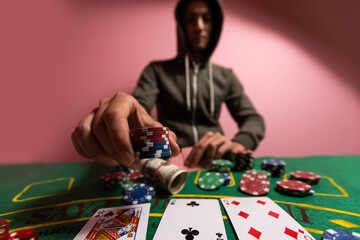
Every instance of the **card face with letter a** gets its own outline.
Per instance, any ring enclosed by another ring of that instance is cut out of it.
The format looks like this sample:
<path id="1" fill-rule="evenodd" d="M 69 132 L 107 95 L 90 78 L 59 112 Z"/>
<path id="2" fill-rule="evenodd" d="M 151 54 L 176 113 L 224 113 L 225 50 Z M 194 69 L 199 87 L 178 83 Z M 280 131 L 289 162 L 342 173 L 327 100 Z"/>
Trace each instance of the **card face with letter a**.
<path id="1" fill-rule="evenodd" d="M 301 225 L 279 206 L 268 197 L 243 197 L 239 198 L 222 198 L 221 201 L 227 213 L 239 239 L 244 240 L 254 240 L 258 239 L 263 240 L 272 240 L 276 239 L 287 240 L 315 240 Z"/>
<path id="2" fill-rule="evenodd" d="M 91 240 L 95 239 L 114 240 L 120 240 L 124 239 L 129 240 L 145 240 L 149 215 L 150 207 L 150 203 L 145 203 L 147 204 L 132 205 L 110 208 L 99 209 L 91 218 L 82 229 L 76 236 L 73 240 Z"/>
<path id="3" fill-rule="evenodd" d="M 219 201 L 216 199 L 172 199 L 169 203 L 160 222 L 154 237 L 153 240 L 226 240 L 227 238 Z"/>

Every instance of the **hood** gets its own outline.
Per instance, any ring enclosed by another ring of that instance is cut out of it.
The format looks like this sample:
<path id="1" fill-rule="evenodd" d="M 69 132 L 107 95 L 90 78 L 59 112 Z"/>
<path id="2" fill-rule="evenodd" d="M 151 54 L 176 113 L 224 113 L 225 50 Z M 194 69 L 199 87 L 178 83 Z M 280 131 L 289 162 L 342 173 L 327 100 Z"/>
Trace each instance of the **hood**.
<path id="1" fill-rule="evenodd" d="M 204 56 L 204 62 L 208 61 L 215 49 L 218 43 L 222 29 L 223 19 L 224 14 L 223 13 L 223 9 L 220 0 L 203 0 L 208 2 L 211 8 L 213 21 L 212 32 L 209 45 L 205 51 Z M 178 56 L 183 56 L 187 54 L 192 58 L 193 54 L 192 54 L 185 34 L 183 17 L 182 14 L 184 10 L 188 3 L 193 0 L 180 0 L 177 5 L 175 9 L 175 17 L 177 24 L 177 44 Z"/>

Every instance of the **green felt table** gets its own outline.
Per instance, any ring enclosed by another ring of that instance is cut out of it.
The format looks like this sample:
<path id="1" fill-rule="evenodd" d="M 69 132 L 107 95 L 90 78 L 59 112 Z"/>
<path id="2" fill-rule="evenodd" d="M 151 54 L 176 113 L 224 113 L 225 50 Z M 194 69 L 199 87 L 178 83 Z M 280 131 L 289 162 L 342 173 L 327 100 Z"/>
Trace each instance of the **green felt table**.
<path id="1" fill-rule="evenodd" d="M 42 163 L 11 165 L 0 165 L 0 180 L 1 184 L 0 193 L 0 217 L 9 221 L 10 231 L 27 228 L 31 228 L 37 231 L 41 239 L 72 239 L 81 229 L 89 218 L 100 208 L 120 206 L 124 204 L 120 191 L 106 189 L 100 180 L 100 176 L 114 169 L 100 164 L 89 162 L 71 162 L 69 163 Z M 321 239 L 321 235 L 325 229 L 340 229 L 360 232 L 360 156 L 313 156 L 298 158 L 276 158 L 287 162 L 285 178 L 292 171 L 299 170 L 316 172 L 321 176 L 320 184 L 313 186 L 316 194 L 305 197 L 295 197 L 283 195 L 274 190 L 276 186 L 275 182 L 282 178 L 271 178 L 269 197 L 287 212 L 317 239 Z M 157 191 L 156 197 L 152 199 L 146 239 L 152 239 L 170 198 L 212 198 L 235 197 L 250 197 L 238 191 L 238 184 L 243 172 L 231 172 L 236 184 L 211 191 L 200 190 L 195 183 L 201 170 L 190 173 L 184 189 L 176 195 L 168 195 L 161 191 Z M 223 208 L 222 212 L 227 233 L 228 239 L 238 239 Z M 268 158 L 255 158 L 255 169 L 260 169 L 261 161 Z"/>

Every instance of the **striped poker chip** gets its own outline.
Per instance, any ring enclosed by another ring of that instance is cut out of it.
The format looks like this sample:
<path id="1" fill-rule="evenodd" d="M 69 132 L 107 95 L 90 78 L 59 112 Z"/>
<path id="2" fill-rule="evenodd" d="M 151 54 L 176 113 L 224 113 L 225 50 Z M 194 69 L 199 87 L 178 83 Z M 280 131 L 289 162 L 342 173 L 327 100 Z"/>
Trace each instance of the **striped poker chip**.
<path id="1" fill-rule="evenodd" d="M 169 135 L 163 134 L 162 135 L 148 136 L 132 136 L 131 139 L 136 140 L 149 140 L 158 139 L 162 140 L 160 139 L 165 139 L 169 138 Z"/>
<path id="2" fill-rule="evenodd" d="M 169 138 L 155 138 L 151 139 L 147 139 L 145 140 L 139 139 L 132 139 L 132 143 L 135 144 L 147 144 L 151 143 L 162 142 L 169 141 Z"/>
<path id="3" fill-rule="evenodd" d="M 246 173 L 255 173 L 253 172 L 257 173 L 261 173 L 268 177 L 270 180 L 271 174 L 269 172 L 261 170 L 255 169 L 250 169 L 252 170 L 247 170 Z"/>
<path id="4" fill-rule="evenodd" d="M 127 179 L 132 180 L 130 181 L 134 181 L 143 176 L 141 172 L 142 171 L 136 170 L 138 171 L 135 171 L 127 175 Z"/>
<path id="5" fill-rule="evenodd" d="M 133 144 L 133 148 L 136 149 L 143 147 L 148 147 L 159 146 L 170 145 L 170 142 L 168 141 L 165 141 L 161 142 L 155 142 L 145 143 Z"/>
<path id="6" fill-rule="evenodd" d="M 360 240 L 360 234 L 355 232 L 348 231 L 336 229 L 329 229 L 325 231 L 324 231 L 322 235 L 322 240 Z"/>
<path id="7" fill-rule="evenodd" d="M 224 179 L 222 175 L 219 173 L 212 172 L 208 172 L 204 174 L 198 179 L 198 184 L 199 188 L 206 190 L 215 190 L 219 188 L 224 183 Z"/>
<path id="8" fill-rule="evenodd" d="M 150 201 L 155 194 L 155 192 L 154 188 L 146 184 L 142 183 L 140 184 L 136 184 L 126 190 L 124 194 L 124 201 L 129 204 L 137 204 L 146 203 Z"/>
<path id="9" fill-rule="evenodd" d="M 169 131 L 169 128 L 167 127 L 146 127 L 144 128 L 131 129 L 130 132 L 132 133 L 144 132 L 155 131 Z"/>
<path id="10" fill-rule="evenodd" d="M 270 184 L 269 180 L 267 176 L 261 173 L 255 172 L 249 172 L 244 174 L 243 175 L 239 184 L 239 189 L 246 194 L 254 196 L 258 196 L 265 195 L 269 192 L 270 188 Z"/>
<path id="11" fill-rule="evenodd" d="M 312 172 L 300 171 L 294 171 L 290 173 L 290 179 L 297 180 L 304 182 L 311 185 L 318 184 L 320 181 L 321 176 L 317 174 Z"/>
<path id="12" fill-rule="evenodd" d="M 150 131 L 148 132 L 133 132 L 132 131 L 131 136 L 151 136 L 166 135 L 168 136 L 169 135 L 169 131 Z"/>
<path id="13" fill-rule="evenodd" d="M 266 159 L 262 161 L 262 164 L 266 165 L 275 166 L 286 166 L 286 162 L 282 160 L 268 159 Z"/>
<path id="14" fill-rule="evenodd" d="M 227 173 L 221 172 L 220 173 L 221 175 L 224 179 L 223 185 L 224 185 L 226 186 L 231 184 L 232 182 L 231 176 Z"/>
<path id="15" fill-rule="evenodd" d="M 145 151 L 135 151 L 135 154 L 136 156 L 143 155 L 155 154 L 168 153 L 172 151 L 169 149 L 164 149 L 166 150 L 161 150 Z"/>
<path id="16" fill-rule="evenodd" d="M 160 150 L 166 150 L 170 149 L 170 145 L 168 144 L 164 145 L 155 146 L 145 147 L 139 147 L 133 146 L 134 151 L 141 152 L 153 151 Z"/>
<path id="17" fill-rule="evenodd" d="M 167 151 L 159 153 L 145 154 L 135 155 L 136 158 L 139 159 L 156 158 L 159 158 L 166 157 L 171 155 L 171 150 Z"/>
<path id="18" fill-rule="evenodd" d="M 302 192 L 307 193 L 311 190 L 311 186 L 303 182 L 295 180 L 290 180 L 284 179 L 286 180 L 278 180 L 276 183 L 278 188 L 281 190 L 289 191 L 294 193 L 298 192 Z"/>

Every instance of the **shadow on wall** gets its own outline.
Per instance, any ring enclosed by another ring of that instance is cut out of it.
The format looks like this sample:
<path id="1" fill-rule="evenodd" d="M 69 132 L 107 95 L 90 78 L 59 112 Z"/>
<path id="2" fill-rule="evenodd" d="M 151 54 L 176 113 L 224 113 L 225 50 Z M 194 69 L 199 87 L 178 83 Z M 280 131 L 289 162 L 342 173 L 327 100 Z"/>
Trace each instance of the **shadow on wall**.
<path id="1" fill-rule="evenodd" d="M 277 0 L 273 1 L 231 0 L 223 0 L 225 10 L 237 16 L 254 22 L 266 28 L 271 29 L 288 38 L 302 47 L 307 50 L 309 54 L 314 56 L 330 69 L 338 75 L 360 94 L 360 83 L 358 80 L 360 76 L 360 32 L 357 27 L 360 20 L 358 12 L 360 8 L 360 2 L 356 0 L 352 0 L 338 1 L 334 0 L 304 1 L 295 1 Z"/>

